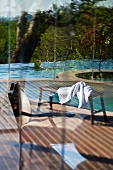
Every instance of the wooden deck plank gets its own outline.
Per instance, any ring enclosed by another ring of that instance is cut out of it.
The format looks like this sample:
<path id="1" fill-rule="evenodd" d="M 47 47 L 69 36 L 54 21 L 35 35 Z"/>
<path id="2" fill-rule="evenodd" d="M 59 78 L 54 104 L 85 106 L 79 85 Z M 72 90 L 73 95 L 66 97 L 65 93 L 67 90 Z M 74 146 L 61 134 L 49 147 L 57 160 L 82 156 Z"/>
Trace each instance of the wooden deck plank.
<path id="1" fill-rule="evenodd" d="M 77 147 L 79 151 L 87 160 L 84 166 L 84 163 L 78 166 L 77 169 L 81 170 L 81 168 L 86 169 L 97 169 L 101 168 L 105 169 L 107 168 L 112 169 L 113 167 L 113 148 L 111 145 L 111 138 L 109 142 L 108 136 L 109 138 L 109 134 L 107 137 L 107 138 L 108 139 L 104 140 L 106 137 L 102 134 L 105 134 L 105 130 L 103 130 L 102 126 L 98 125 L 91 126 L 90 124 L 90 120 L 88 120 L 86 119 L 74 132 L 70 130 L 65 130 L 65 138 L 63 142 L 63 140 L 59 140 L 59 137 L 58 136 L 62 137 L 62 131 L 56 128 L 49 128 L 41 127 L 35 128 L 34 132 L 34 133 L 38 135 L 34 138 L 35 142 L 39 144 L 39 146 L 48 147 L 49 147 L 51 143 L 55 143 L 70 142 L 74 143 Z M 105 128 L 108 130 L 109 130 L 109 128 L 107 125 L 103 127 Z M 26 126 L 24 130 L 27 131 L 28 126 L 27 128 Z M 45 137 L 40 136 L 40 134 L 43 134 Z M 23 139 L 25 140 L 28 140 L 28 137 L 27 139 Z M 34 141 L 31 141 L 30 140 L 28 141 L 32 142 Z M 26 138 L 25 134 L 24 137 L 25 138 Z M 34 127 L 30 127 L 32 129 L 32 128 Z M 31 138 L 31 133 L 30 136 Z M 39 141 L 38 139 L 39 137 Z"/>
<path id="2" fill-rule="evenodd" d="M 85 118 L 80 120 L 75 117 L 75 120 L 70 118 L 62 119 L 57 117 L 57 118 L 53 117 L 48 119 L 47 117 L 43 118 L 38 118 L 34 119 L 34 125 L 26 126 L 23 128 L 22 135 L 22 139 L 24 143 L 22 149 L 22 161 L 21 170 L 31 170 L 29 169 L 38 170 L 53 170 L 58 169 L 67 170 L 71 170 L 67 163 L 62 160 L 62 157 L 51 148 L 51 144 L 73 143 L 75 147 L 76 147 L 78 151 L 85 159 L 85 160 L 76 166 L 75 170 L 113 170 L 113 118 L 112 113 L 107 113 L 109 116 L 109 120 L 107 123 L 103 122 L 102 113 L 95 115 L 95 122 L 93 126 L 91 126 L 90 121 L 90 117 L 86 116 Z M 1 103 L 3 108 L 2 108 L 0 116 L 0 140 L 1 138 L 0 145 L 1 143 L 0 152 L 0 167 L 3 170 L 8 170 L 12 169 L 14 170 L 18 170 L 19 166 L 19 134 L 17 128 L 16 122 L 7 97 L 6 92 L 2 99 Z M 52 82 L 47 81 L 39 82 L 35 82 L 28 81 L 30 82 L 26 82 L 26 85 L 22 82 L 21 83 L 23 87 L 26 86 L 26 92 L 30 93 L 28 98 L 33 99 L 33 94 L 31 90 L 35 89 L 38 97 L 38 87 L 46 84 L 48 87 Z M 78 117 L 82 115 L 91 115 L 89 110 L 80 109 L 73 107 L 66 107 L 65 105 L 65 110 L 74 112 Z M 53 109 L 56 111 L 64 109 L 62 106 L 53 104 Z M 37 105 L 32 105 L 32 107 L 35 111 L 37 109 Z M 3 85 L 0 94 L 4 93 Z M 55 86 L 55 82 L 51 85 Z M 49 105 L 44 105 L 45 108 Z"/>

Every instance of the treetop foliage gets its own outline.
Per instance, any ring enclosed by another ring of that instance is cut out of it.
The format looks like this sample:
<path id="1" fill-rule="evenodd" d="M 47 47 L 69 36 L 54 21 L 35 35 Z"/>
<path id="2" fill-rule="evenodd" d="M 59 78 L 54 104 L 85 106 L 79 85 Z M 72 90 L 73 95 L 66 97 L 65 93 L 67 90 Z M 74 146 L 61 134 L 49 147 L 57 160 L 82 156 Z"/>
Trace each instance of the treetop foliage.
<path id="1" fill-rule="evenodd" d="M 8 57 L 9 35 L 8 30 L 10 30 L 10 44 L 11 62 L 25 62 L 30 61 L 36 62 L 60 60 L 75 59 L 92 59 L 92 55 L 94 55 L 95 59 L 104 59 L 108 58 L 112 59 L 113 50 L 112 45 L 113 47 L 113 7 L 98 6 L 99 1 L 100 2 L 104 0 L 71 0 L 71 2 L 61 6 L 57 6 L 56 4 L 53 4 L 53 8 L 47 11 L 37 11 L 32 17 L 31 21 L 27 18 L 29 17 L 31 18 L 27 12 L 23 12 L 21 16 L 20 16 L 14 20 L 6 20 L 3 18 L 1 18 L 0 23 L 0 63 L 8 63 Z"/>

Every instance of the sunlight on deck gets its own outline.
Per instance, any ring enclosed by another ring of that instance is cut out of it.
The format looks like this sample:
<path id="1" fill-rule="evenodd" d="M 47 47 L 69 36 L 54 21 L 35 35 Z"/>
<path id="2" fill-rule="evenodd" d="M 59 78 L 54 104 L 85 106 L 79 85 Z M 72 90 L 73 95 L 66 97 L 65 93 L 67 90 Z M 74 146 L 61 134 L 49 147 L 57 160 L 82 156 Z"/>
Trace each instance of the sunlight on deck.
<path id="1" fill-rule="evenodd" d="M 8 99 L 7 93 L 9 89 L 6 82 L 1 83 L 0 93 L 1 95 L 0 112 L 1 117 L 0 120 L 0 145 L 0 167 L 4 170 L 11 170 L 9 169 L 17 170 L 21 167 L 21 170 L 27 169 L 42 170 L 51 170 L 55 169 L 70 170 L 84 170 L 88 169 L 93 170 L 97 170 L 101 169 L 106 170 L 113 170 L 113 150 L 112 146 L 113 140 L 113 113 L 107 111 L 108 122 L 104 122 L 103 117 L 101 112 L 95 115 L 94 125 L 92 126 L 90 122 L 90 109 L 85 109 L 79 108 L 66 105 L 61 105 L 58 103 L 53 103 L 53 112 L 59 111 L 59 113 L 63 111 L 73 113 L 76 115 L 73 117 L 55 117 L 47 118 L 49 117 L 37 118 L 32 118 L 32 122 L 29 126 L 25 126 L 22 131 L 22 140 L 23 142 L 22 147 L 19 142 L 20 138 L 18 129 L 15 118 Z M 48 85 L 50 82 L 38 81 L 27 81 L 25 87 L 23 82 L 21 82 L 21 86 L 26 88 L 24 89 L 29 98 L 31 102 L 32 109 L 35 113 L 37 111 L 39 95 L 38 88 L 41 85 Z M 41 106 L 41 110 L 45 111 L 49 111 L 49 105 L 48 101 Z M 63 147 L 63 143 L 66 147 L 62 153 L 59 149 L 59 145 Z M 48 98 L 48 94 L 46 92 L 43 96 Z M 74 152 L 73 146 L 76 150 Z M 20 147 L 22 148 L 20 153 Z M 7 86 L 8 88 L 3 88 Z"/>

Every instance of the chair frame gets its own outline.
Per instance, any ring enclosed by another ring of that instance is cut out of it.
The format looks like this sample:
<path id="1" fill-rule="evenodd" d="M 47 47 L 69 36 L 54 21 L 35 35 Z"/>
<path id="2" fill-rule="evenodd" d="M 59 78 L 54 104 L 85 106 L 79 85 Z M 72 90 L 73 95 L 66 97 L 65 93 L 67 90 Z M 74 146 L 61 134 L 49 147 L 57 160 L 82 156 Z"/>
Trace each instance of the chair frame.
<path id="1" fill-rule="evenodd" d="M 103 92 L 95 91 L 92 92 L 94 93 L 90 96 L 89 96 L 88 100 L 89 99 L 90 108 L 91 116 L 90 114 L 91 125 L 95 124 L 94 123 L 94 116 L 96 113 L 103 112 L 104 121 L 106 122 L 108 119 L 107 117 L 105 108 L 103 94 L 104 96 Z M 57 88 L 51 88 L 47 86 L 43 86 L 45 87 L 40 87 L 40 92 L 39 96 L 38 109 L 39 110 L 42 103 L 42 101 L 41 103 L 43 91 L 47 91 L 51 94 L 49 96 L 50 110 L 53 110 L 53 106 L 52 108 L 53 103 L 53 99 L 54 93 L 59 89 Z M 94 98 L 98 97 L 100 98 L 101 108 L 102 109 L 96 110 L 94 109 L 93 100 Z"/>

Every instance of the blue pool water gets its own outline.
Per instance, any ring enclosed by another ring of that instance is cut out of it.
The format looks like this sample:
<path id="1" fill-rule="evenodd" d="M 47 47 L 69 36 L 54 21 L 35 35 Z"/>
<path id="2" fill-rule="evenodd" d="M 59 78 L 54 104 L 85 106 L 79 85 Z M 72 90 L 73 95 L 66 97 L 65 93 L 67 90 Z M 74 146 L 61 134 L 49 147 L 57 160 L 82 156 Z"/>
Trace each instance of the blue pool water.
<path id="1" fill-rule="evenodd" d="M 10 69 L 8 64 L 0 64 L 0 79 L 8 79 L 8 77 L 13 78 L 52 78 L 56 77 L 59 72 L 62 72 L 66 70 L 81 70 L 92 69 L 92 60 L 68 60 L 65 62 L 61 61 L 57 62 L 43 62 L 41 65 L 41 69 L 38 71 L 37 72 L 34 68 L 34 63 L 22 64 L 24 63 L 18 63 L 10 64 Z M 111 60 L 107 60 L 101 63 L 101 69 L 107 69 L 105 70 L 112 69 L 113 69 L 113 61 Z M 99 60 L 95 60 L 93 64 L 93 68 L 96 69 L 100 68 L 99 67 Z"/>
<path id="2" fill-rule="evenodd" d="M 110 111 L 113 112 L 112 102 L 113 100 L 113 95 L 111 96 L 105 96 L 104 94 L 104 102 L 106 111 Z M 101 108 L 102 110 L 100 101 L 99 97 L 95 98 L 93 100 L 93 105 L 95 110 L 100 110 Z M 79 103 L 78 99 L 76 96 L 72 98 L 67 104 L 67 105 L 72 106 L 78 107 Z M 56 93 L 53 98 L 53 102 L 55 103 L 59 103 L 59 101 L 58 94 Z M 88 105 L 85 107 L 88 109 L 90 109 L 90 106 L 88 102 Z"/>

